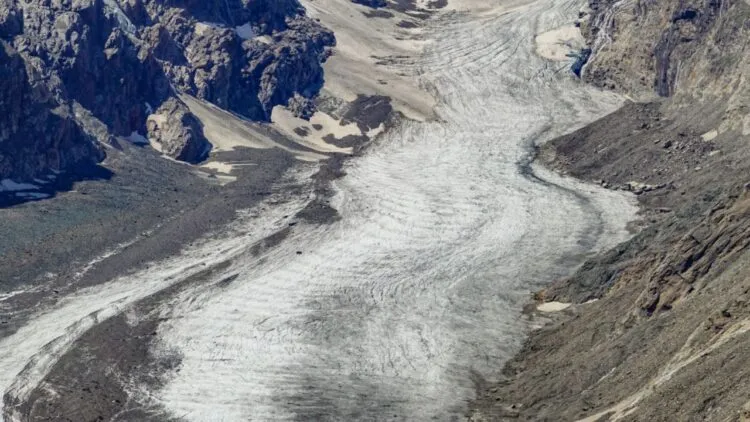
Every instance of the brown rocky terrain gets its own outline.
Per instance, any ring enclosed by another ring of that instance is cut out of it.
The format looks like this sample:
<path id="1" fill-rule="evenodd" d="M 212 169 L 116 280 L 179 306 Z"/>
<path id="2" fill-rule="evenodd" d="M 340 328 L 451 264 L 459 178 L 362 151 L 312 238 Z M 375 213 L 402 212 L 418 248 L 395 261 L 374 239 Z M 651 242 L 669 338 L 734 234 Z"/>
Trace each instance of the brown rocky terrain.
<path id="1" fill-rule="evenodd" d="M 750 240 L 748 171 L 750 120 L 748 88 L 750 24 L 750 7 L 745 1 L 591 1 L 582 28 L 594 53 L 582 73 L 583 81 L 624 93 L 635 100 L 615 113 L 587 127 L 544 145 L 539 152 L 539 159 L 562 172 L 612 188 L 633 191 L 641 202 L 643 218 L 635 238 L 585 263 L 573 276 L 560 280 L 534 297 L 538 301 L 558 301 L 574 305 L 557 314 L 530 313 L 531 320 L 543 327 L 532 332 L 522 351 L 504 368 L 499 384 L 478 382 L 478 398 L 473 404 L 470 420 L 631 421 L 746 420 L 750 417 L 747 359 L 750 321 L 748 270 Z"/>

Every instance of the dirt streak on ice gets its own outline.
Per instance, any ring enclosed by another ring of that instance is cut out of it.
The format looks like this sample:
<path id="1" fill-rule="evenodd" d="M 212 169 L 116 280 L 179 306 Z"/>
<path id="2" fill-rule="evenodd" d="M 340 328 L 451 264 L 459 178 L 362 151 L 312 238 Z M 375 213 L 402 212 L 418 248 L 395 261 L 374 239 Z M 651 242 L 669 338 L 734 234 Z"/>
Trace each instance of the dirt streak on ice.
<path id="1" fill-rule="evenodd" d="M 242 253 L 261 240 L 287 225 L 288 221 L 280 217 L 297 211 L 305 205 L 303 200 L 283 200 L 273 195 L 264 203 L 238 217 L 237 221 L 224 232 L 215 233 L 213 237 L 186 249 L 178 256 L 156 264 L 152 267 L 111 281 L 107 284 L 85 289 L 61 300 L 52 309 L 42 309 L 14 334 L 0 340 L 0 389 L 3 393 L 5 405 L 0 420 L 13 421 L 25 420 L 12 405 L 23 402 L 44 377 L 57 360 L 82 334 L 95 325 L 125 310 L 131 305 L 191 276 Z M 91 263 L 102 261 L 101 256 Z"/>
<path id="2" fill-rule="evenodd" d="M 571 270 L 582 254 L 626 239 L 625 224 L 636 212 L 632 201 L 617 193 L 563 179 L 541 169 L 534 169 L 541 181 L 519 170 L 532 144 L 578 127 L 617 108 L 621 99 L 577 83 L 557 64 L 534 55 L 536 35 L 574 22 L 579 1 L 561 0 L 538 1 L 510 11 L 494 2 L 460 0 L 461 7 L 477 6 L 478 12 L 447 13 L 427 32 L 436 38 L 420 60 L 401 62 L 405 74 L 422 74 L 422 82 L 435 86 L 441 96 L 434 121 L 408 122 L 384 135 L 385 139 L 347 167 L 347 176 L 338 182 L 335 206 L 344 218 L 332 225 L 301 228 L 261 258 L 240 255 L 222 277 L 239 274 L 232 284 L 214 292 L 184 293 L 159 331 L 163 348 L 182 352 L 182 366 L 158 396 L 172 413 L 188 420 L 425 420 L 463 414 L 464 401 L 473 396 L 472 373 L 491 378 L 518 347 L 525 331 L 517 313 L 529 289 Z M 346 0 L 317 2 L 332 8 Z"/>

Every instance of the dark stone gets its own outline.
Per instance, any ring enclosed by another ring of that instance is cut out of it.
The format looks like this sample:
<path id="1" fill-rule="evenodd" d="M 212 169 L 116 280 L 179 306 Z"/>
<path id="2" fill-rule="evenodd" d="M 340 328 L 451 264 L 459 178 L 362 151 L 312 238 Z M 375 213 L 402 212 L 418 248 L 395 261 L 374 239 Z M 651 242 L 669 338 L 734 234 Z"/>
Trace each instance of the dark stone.
<path id="1" fill-rule="evenodd" d="M 571 69 L 576 76 L 581 77 L 582 70 L 589 60 L 593 51 L 589 48 L 583 48 L 576 57 L 576 61 L 572 64 Z"/>

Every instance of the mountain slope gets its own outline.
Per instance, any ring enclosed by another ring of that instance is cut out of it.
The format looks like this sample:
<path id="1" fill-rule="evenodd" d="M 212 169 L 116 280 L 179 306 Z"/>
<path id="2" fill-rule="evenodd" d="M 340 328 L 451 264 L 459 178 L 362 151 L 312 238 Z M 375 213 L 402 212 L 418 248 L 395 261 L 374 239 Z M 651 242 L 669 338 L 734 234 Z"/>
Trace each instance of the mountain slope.
<path id="1" fill-rule="evenodd" d="M 744 420 L 749 417 L 747 377 L 748 326 L 750 319 L 747 272 L 750 261 L 750 226 L 747 222 L 750 197 L 746 183 L 749 168 L 748 45 L 750 38 L 750 8 L 744 1 L 592 1 L 584 30 L 594 54 L 582 73 L 585 81 L 630 95 L 644 103 L 631 103 L 612 115 L 574 133 L 552 141 L 540 150 L 540 158 L 562 172 L 637 194 L 643 209 L 642 229 L 634 239 L 584 264 L 574 276 L 561 280 L 536 295 L 539 301 L 573 302 L 573 306 L 558 314 L 532 313 L 531 318 L 545 326 L 532 333 L 522 352 L 505 368 L 503 381 L 496 385 L 481 385 L 472 416 L 473 420 Z"/>
<path id="2" fill-rule="evenodd" d="M 103 151 L 111 146 L 117 147 L 116 137 L 127 137 L 136 142 L 150 141 L 155 148 L 178 160 L 197 162 L 205 158 L 210 147 L 200 126 L 177 94 L 189 94 L 254 120 L 268 120 L 274 105 L 288 105 L 300 115 L 308 115 L 323 79 L 321 66 L 334 42 L 333 34 L 305 16 L 304 11 L 297 1 L 239 1 L 80 0 L 63 2 L 1 0 L 0 5 L 0 73 L 9 75 L 0 84 L 0 103 L 7 105 L 9 116 L 0 123 L 0 179 L 25 181 L 84 162 L 98 162 L 104 157 Z"/>

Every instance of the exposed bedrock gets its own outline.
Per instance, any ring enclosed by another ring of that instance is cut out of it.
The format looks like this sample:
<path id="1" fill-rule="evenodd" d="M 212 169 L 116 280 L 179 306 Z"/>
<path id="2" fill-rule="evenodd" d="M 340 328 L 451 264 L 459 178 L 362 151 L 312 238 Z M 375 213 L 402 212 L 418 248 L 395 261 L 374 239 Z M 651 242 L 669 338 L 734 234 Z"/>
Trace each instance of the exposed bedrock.
<path id="1" fill-rule="evenodd" d="M 296 97 L 295 104 L 306 104 L 295 108 L 309 115 L 310 99 L 316 95 L 323 80 L 322 64 L 335 41 L 332 33 L 304 15 L 304 11 L 296 0 L 277 1 L 251 0 L 210 1 L 104 0 L 43 1 L 0 0 L 0 36 L 5 56 L 13 58 L 0 62 L 0 72 L 9 76 L 0 83 L 0 104 L 7 105 L 8 112 L 0 122 L 0 178 L 29 179 L 49 170 L 62 170 L 82 160 L 96 162 L 103 158 L 102 149 L 92 141 L 109 143 L 111 136 L 129 136 L 135 132 L 158 136 L 151 143 L 164 143 L 164 136 L 182 134 L 190 136 L 172 136 L 163 152 L 177 159 L 192 162 L 200 161 L 205 154 L 206 141 L 201 129 L 186 109 L 172 119 L 169 131 L 146 130 L 148 116 L 163 106 L 173 111 L 183 107 L 175 97 L 178 92 L 193 95 L 254 120 L 267 120 L 273 107 Z M 108 130 L 87 136 L 78 134 L 97 124 L 82 122 L 82 114 L 105 125 Z M 36 132 L 47 126 L 55 127 L 51 134 L 40 138 Z M 83 109 L 86 113 L 68 113 L 71 108 Z"/>
<path id="2" fill-rule="evenodd" d="M 3 114 L 0 120 L 0 179 L 17 176 L 30 177 L 51 169 L 61 169 L 87 161 L 98 161 L 104 157 L 102 150 L 93 140 L 93 136 L 85 131 L 78 123 L 70 107 L 55 102 L 43 88 L 35 87 L 27 75 L 27 71 L 33 72 L 34 68 L 27 65 L 15 49 L 7 42 L 0 40 L 0 104 Z"/>
<path id="3" fill-rule="evenodd" d="M 699 100 L 703 101 L 743 96 L 747 98 L 748 84 L 742 77 L 749 69 L 747 2 L 740 0 L 671 0 L 663 1 L 621 0 L 589 0 L 590 15 L 581 27 L 593 49 L 593 55 L 584 71 L 584 80 L 599 86 L 627 93 L 639 99 L 650 99 L 656 94 L 663 97 L 675 96 L 680 104 Z"/>

